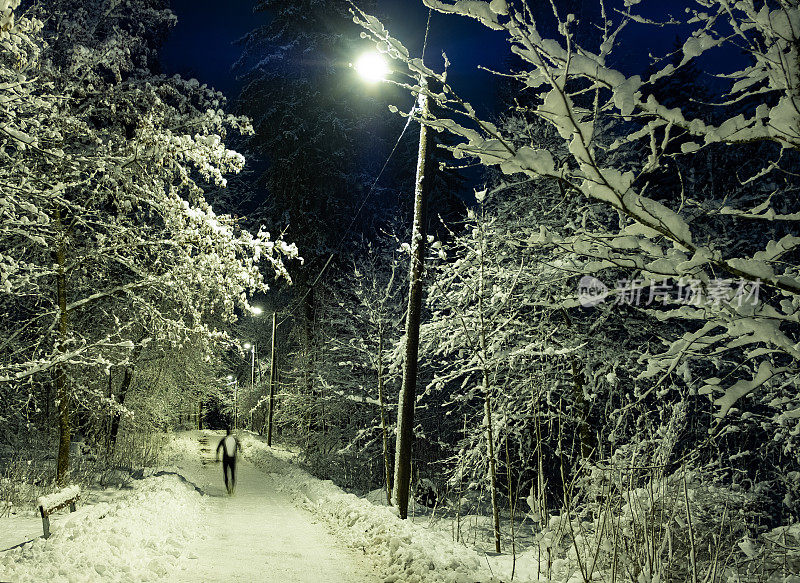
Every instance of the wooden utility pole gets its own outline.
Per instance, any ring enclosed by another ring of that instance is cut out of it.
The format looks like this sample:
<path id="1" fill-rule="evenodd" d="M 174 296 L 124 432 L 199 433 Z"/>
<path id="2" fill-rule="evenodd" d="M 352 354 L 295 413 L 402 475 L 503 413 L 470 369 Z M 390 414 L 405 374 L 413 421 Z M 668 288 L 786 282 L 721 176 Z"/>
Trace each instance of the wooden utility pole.
<path id="1" fill-rule="evenodd" d="M 414 217 L 411 246 L 410 277 L 408 304 L 406 319 L 406 341 L 404 358 L 402 388 L 399 395 L 393 496 L 398 508 L 400 518 L 407 519 L 411 474 L 411 450 L 413 438 L 414 413 L 418 367 L 419 334 L 423 288 L 422 283 L 424 268 L 424 259 L 427 245 L 426 218 L 427 195 L 430 181 L 426 174 L 425 167 L 428 145 L 428 136 L 427 127 L 421 122 L 415 190 Z M 427 118 L 429 109 L 426 83 L 423 77 L 420 81 L 421 89 L 419 100 L 420 118 Z"/>
<path id="2" fill-rule="evenodd" d="M 272 443 L 273 414 L 276 378 L 277 374 L 276 357 L 276 313 L 273 311 L 272 324 L 271 347 L 271 361 L 270 382 L 269 399 L 268 422 L 267 443 L 270 447 Z"/>

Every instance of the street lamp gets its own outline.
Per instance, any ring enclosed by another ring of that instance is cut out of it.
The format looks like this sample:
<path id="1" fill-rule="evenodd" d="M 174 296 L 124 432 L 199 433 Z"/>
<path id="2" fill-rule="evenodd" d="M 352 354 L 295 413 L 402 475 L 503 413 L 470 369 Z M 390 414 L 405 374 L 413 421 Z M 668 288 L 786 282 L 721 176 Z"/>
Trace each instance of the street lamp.
<path id="1" fill-rule="evenodd" d="M 362 54 L 354 65 L 356 72 L 367 81 L 373 83 L 385 80 L 390 71 L 385 59 L 379 54 L 375 52 L 370 52 Z"/>
<path id="2" fill-rule="evenodd" d="M 405 329 L 406 338 L 401 391 L 399 396 L 393 496 L 401 518 L 407 518 L 411 473 L 411 447 L 413 439 L 414 412 L 417 378 L 422 295 L 422 279 L 427 240 L 425 217 L 430 178 L 425 171 L 428 143 L 427 125 L 420 123 L 420 132 L 415 187 L 414 212 L 409 273 L 409 290 Z M 379 55 L 369 57 L 365 55 L 361 57 L 355 67 L 361 76 L 373 82 L 384 78 L 390 71 Z M 427 90 L 427 81 L 424 76 L 419 75 L 420 90 L 418 98 L 419 118 L 428 117 L 429 109 Z"/>
<path id="3" fill-rule="evenodd" d="M 232 374 L 228 374 L 226 378 L 229 380 L 228 386 L 233 385 L 234 387 L 234 429 L 236 429 L 238 414 L 238 379 L 233 376 Z"/>

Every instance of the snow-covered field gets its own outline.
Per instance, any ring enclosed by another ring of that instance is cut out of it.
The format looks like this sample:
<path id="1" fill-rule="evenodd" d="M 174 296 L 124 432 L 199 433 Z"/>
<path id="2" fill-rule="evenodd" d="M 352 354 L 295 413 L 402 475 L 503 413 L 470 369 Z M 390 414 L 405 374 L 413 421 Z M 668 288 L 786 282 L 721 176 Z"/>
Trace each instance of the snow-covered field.
<path id="1" fill-rule="evenodd" d="M 416 582 L 486 582 L 502 580 L 491 575 L 498 566 L 494 559 L 491 567 L 483 555 L 421 524 L 400 520 L 391 509 L 344 492 L 332 483 L 314 478 L 291 461 L 295 455 L 283 448 L 269 448 L 259 437 L 243 434 L 244 456 L 260 470 L 255 477 L 244 463 L 239 469 L 239 486 L 233 499 L 224 496 L 219 466 L 213 463 L 213 451 L 200 452 L 199 431 L 176 434 L 163 456 L 169 466 L 159 469 L 159 474 L 131 482 L 130 488 L 86 492 L 77 512 L 60 511 L 53 517 L 51 538 L 42 540 L 40 519 L 32 514 L 0 520 L 0 530 L 15 529 L 1 538 L 6 547 L 29 540 L 35 531 L 36 539 L 0 554 L 0 581 L 24 582 L 31 581 L 77 582 L 84 581 L 161 581 L 222 580 L 221 570 L 231 569 L 229 576 L 236 580 L 236 568 L 251 568 L 231 559 L 230 564 L 203 555 L 216 553 L 218 545 L 212 533 L 224 528 L 225 520 L 232 521 L 230 532 L 224 535 L 228 543 L 246 553 L 257 537 L 244 522 L 262 506 L 277 515 L 257 522 L 279 521 L 283 536 L 291 539 L 293 529 L 307 546 L 316 544 L 325 547 L 328 536 L 341 550 L 322 549 L 337 555 L 326 571 L 351 569 L 359 581 Z M 320 520 L 305 525 L 290 507 L 293 503 Z M 285 566 L 287 558 L 274 542 L 270 544 L 271 560 Z M 298 579 L 281 579 L 263 564 L 264 581 L 289 581 Z M 215 448 L 217 436 L 207 431 L 210 445 L 205 450 Z M 296 540 L 288 554 L 303 555 Z M 317 529 L 322 542 L 313 541 L 317 533 L 302 531 L 309 528 Z M 308 552 L 316 556 L 321 550 L 309 547 Z M 354 581 L 354 576 L 343 575 L 341 580 Z M 338 565 L 349 560 L 351 565 Z"/>
<path id="2" fill-rule="evenodd" d="M 228 497 L 225 493 L 219 464 L 214 463 L 214 449 L 219 437 L 212 432 L 189 432 L 176 435 L 162 457 L 170 465 L 143 479 L 131 481 L 131 488 L 86 491 L 76 513 L 61 510 L 52 518 L 52 536 L 47 540 L 41 538 L 41 520 L 30 510 L 0 521 L 0 582 L 95 582 L 184 581 L 188 582 L 243 581 L 314 583 L 371 583 L 381 579 L 364 553 L 347 547 L 338 536 L 306 510 L 293 504 L 287 490 L 281 486 L 291 477 L 267 475 L 245 460 L 239 463 L 236 495 Z"/>

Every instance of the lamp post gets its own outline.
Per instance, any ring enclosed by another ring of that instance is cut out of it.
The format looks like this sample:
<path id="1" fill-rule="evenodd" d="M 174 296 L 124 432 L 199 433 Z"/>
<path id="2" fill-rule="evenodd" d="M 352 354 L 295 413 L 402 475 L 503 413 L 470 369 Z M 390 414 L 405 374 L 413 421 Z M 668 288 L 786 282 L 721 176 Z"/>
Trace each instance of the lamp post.
<path id="1" fill-rule="evenodd" d="M 254 386 L 255 356 L 256 348 L 255 341 L 252 345 L 249 343 L 245 343 L 243 346 L 245 349 L 250 351 L 251 357 L 251 376 L 250 391 L 251 399 L 255 390 Z M 237 418 L 238 416 L 238 408 L 237 410 Z"/>
<path id="2" fill-rule="evenodd" d="M 411 473 L 411 448 L 413 439 L 414 413 L 418 367 L 419 336 L 422 296 L 422 279 L 427 242 L 426 221 L 426 209 L 430 181 L 426 173 L 426 162 L 429 138 L 426 124 L 420 123 L 419 143 L 415 187 L 414 209 L 409 274 L 409 289 L 405 328 L 406 339 L 401 390 L 399 394 L 393 496 L 401 519 L 407 518 Z M 390 71 L 384 60 L 378 54 L 369 54 L 361 57 L 354 67 L 361 76 L 373 82 L 383 80 Z M 426 78 L 419 76 L 421 90 L 417 99 L 420 118 L 428 117 L 429 109 Z"/>
<path id="3" fill-rule="evenodd" d="M 244 348 L 250 348 L 251 352 L 251 389 L 250 393 L 251 399 L 255 392 L 255 360 L 257 348 L 256 347 L 256 342 L 254 341 L 251 347 L 249 343 L 245 343 Z M 249 309 L 254 316 L 259 316 L 263 313 L 263 309 L 258 306 L 253 306 Z M 252 415 L 252 409 L 250 412 L 250 429 L 253 430 Z M 259 379 L 261 378 L 260 365 L 259 367 Z"/>
<path id="4" fill-rule="evenodd" d="M 229 381 L 228 386 L 233 385 L 234 387 L 234 429 L 236 429 L 237 422 L 238 416 L 238 379 L 231 374 L 226 376 Z"/>
<path id="5" fill-rule="evenodd" d="M 269 402 L 268 421 L 267 445 L 271 447 L 272 443 L 273 418 L 274 406 L 275 387 L 277 374 L 276 349 L 276 312 L 273 312 L 272 319 L 271 352 L 270 377 Z"/>

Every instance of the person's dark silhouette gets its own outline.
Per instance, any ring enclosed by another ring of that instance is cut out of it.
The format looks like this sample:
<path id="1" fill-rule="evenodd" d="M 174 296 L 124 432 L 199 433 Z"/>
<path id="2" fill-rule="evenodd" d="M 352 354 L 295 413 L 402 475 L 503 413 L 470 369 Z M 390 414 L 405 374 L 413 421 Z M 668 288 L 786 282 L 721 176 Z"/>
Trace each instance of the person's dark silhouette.
<path id="1" fill-rule="evenodd" d="M 219 443 L 216 450 L 216 460 L 219 461 L 219 456 L 220 450 L 222 450 L 223 472 L 224 480 L 227 491 L 231 496 L 234 492 L 236 483 L 236 463 L 238 451 L 241 451 L 241 445 L 238 439 L 231 433 L 231 428 L 226 428 L 226 435 Z M 228 470 L 230 470 L 230 480 L 228 476 Z"/>

